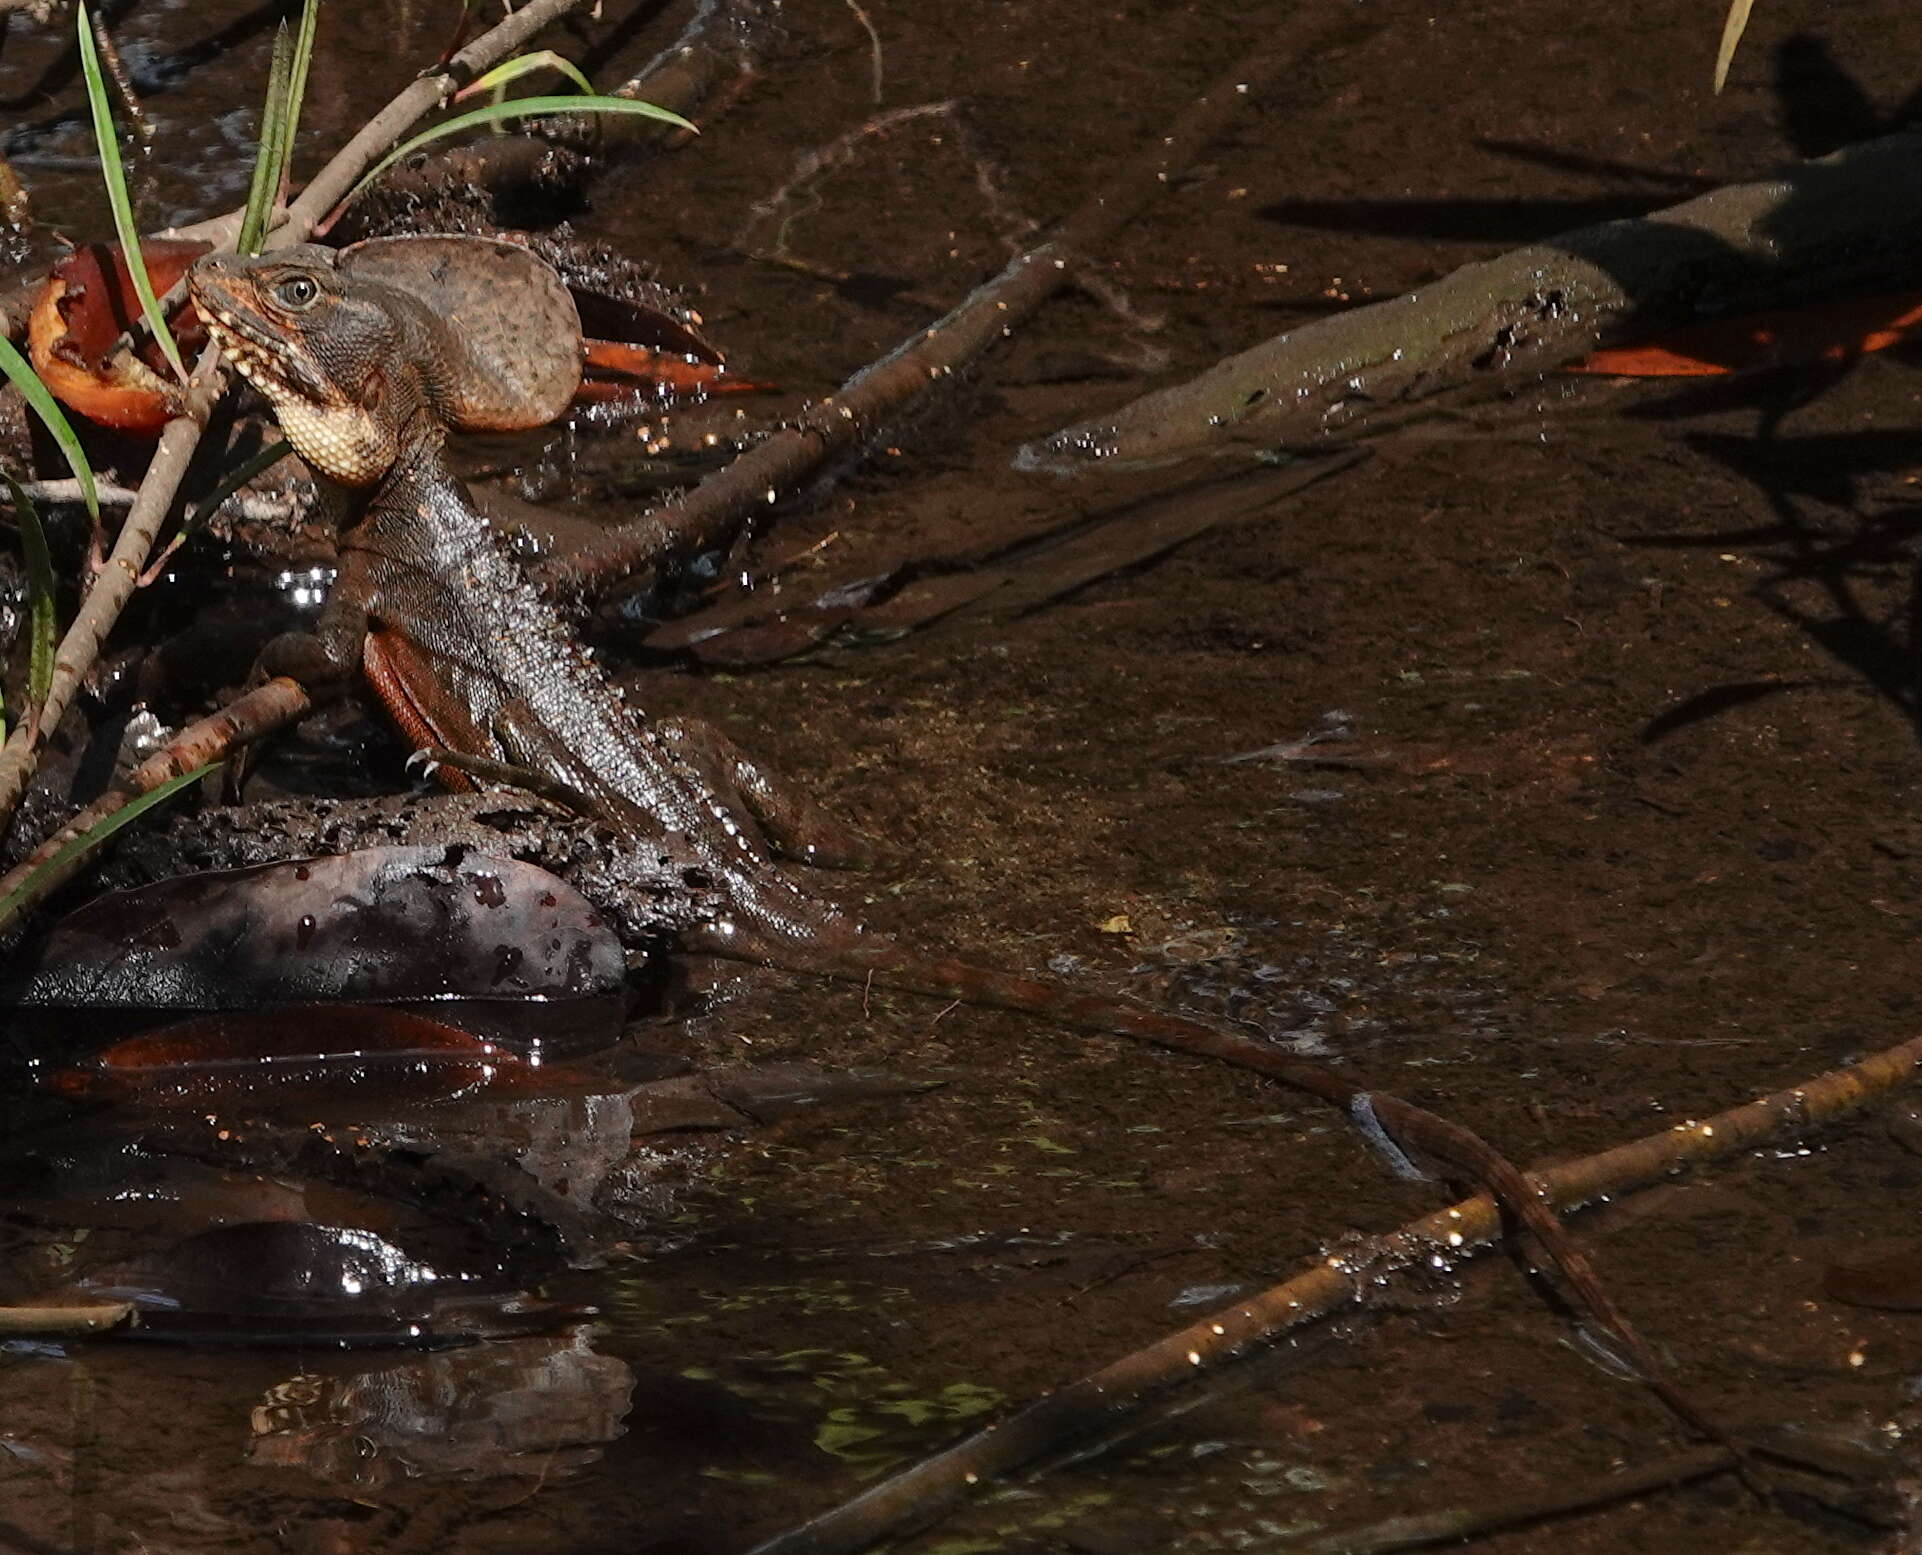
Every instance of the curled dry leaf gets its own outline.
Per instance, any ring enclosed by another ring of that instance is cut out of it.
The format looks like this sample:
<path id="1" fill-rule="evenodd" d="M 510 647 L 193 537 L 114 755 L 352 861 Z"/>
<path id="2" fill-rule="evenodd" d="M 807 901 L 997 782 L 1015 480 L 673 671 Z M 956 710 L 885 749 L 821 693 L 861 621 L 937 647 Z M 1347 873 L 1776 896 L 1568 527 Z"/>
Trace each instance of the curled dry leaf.
<path id="1" fill-rule="evenodd" d="M 136 352 L 120 347 L 121 339 L 141 312 L 124 256 L 117 245 L 89 244 L 73 251 L 52 269 L 29 320 L 29 356 L 35 370 L 63 405 L 95 422 L 134 434 L 155 435 L 181 407 L 179 385 L 164 373 L 164 358 L 150 339 Z M 156 239 L 142 245 L 142 254 L 155 287 L 164 293 L 210 245 Z M 204 343 L 204 331 L 191 304 L 184 304 L 168 318 L 178 342 L 189 351 Z"/>

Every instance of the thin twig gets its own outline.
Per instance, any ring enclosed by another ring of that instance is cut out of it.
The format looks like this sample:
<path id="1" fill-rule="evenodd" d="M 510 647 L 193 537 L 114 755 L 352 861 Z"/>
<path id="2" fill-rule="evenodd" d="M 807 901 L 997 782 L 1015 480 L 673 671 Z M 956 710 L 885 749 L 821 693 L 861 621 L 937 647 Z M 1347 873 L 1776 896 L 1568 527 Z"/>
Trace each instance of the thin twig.
<path id="1" fill-rule="evenodd" d="M 874 136 L 884 136 L 905 123 L 934 116 L 958 125 L 958 100 L 952 98 L 894 109 L 871 117 L 826 144 L 799 154 L 788 178 L 769 195 L 751 205 L 733 244 L 744 251 L 754 250 L 753 233 L 758 224 L 776 222 L 769 251 L 780 258 L 789 255 L 788 233 L 796 219 L 819 208 L 820 197 L 809 195 L 809 204 L 783 215 L 817 179 L 850 161 L 862 144 Z"/>
<path id="2" fill-rule="evenodd" d="M 0 751 L 0 822 L 11 814 L 34 768 L 43 736 L 58 724 L 135 588 L 200 437 L 201 425 L 190 413 L 168 421 L 137 495 L 122 524 L 114 546 L 57 650 L 52 679 L 37 724 L 15 728 Z M 222 383 L 216 349 L 209 346 L 194 369 L 192 399 Z"/>
<path id="3" fill-rule="evenodd" d="M 214 510 L 248 522 L 274 523 L 287 521 L 301 505 L 293 494 L 237 491 L 229 495 L 216 505 Z M 22 483 L 22 488 L 31 499 L 46 504 L 79 504 L 84 499 L 78 481 L 67 478 Z M 103 508 L 127 507 L 137 499 L 137 490 L 107 482 L 96 482 L 97 503 Z"/>
<path id="4" fill-rule="evenodd" d="M 517 789 L 544 799 L 578 816 L 592 818 L 601 812 L 593 800 L 573 786 L 546 773 L 481 756 L 430 745 L 415 751 L 409 765 L 420 763 L 431 775 L 436 768 L 445 768 L 497 788 Z"/>
<path id="5" fill-rule="evenodd" d="M 747 514 L 764 509 L 834 453 L 852 445 L 919 393 L 977 357 L 1067 282 L 1071 264 L 1106 245 L 1128 221 L 1181 175 L 1247 104 L 1257 99 L 1304 55 L 1373 21 L 1328 23 L 1314 7 L 1303 7 L 1221 77 L 1062 223 L 1051 240 L 1020 256 L 940 321 L 850 379 L 842 389 L 684 495 L 587 546 L 533 568 L 537 583 L 555 593 L 605 590 L 675 552 L 722 544 Z"/>
<path id="6" fill-rule="evenodd" d="M 0 880 L 0 900 L 6 899 L 71 843 L 136 798 L 177 777 L 225 757 L 251 741 L 297 721 L 312 707 L 308 695 L 297 683 L 282 676 L 247 692 L 219 711 L 177 732 L 167 743 L 87 807 L 78 812 Z M 13 908 L 18 914 L 65 882 L 86 860 L 77 854 L 64 867 L 48 870 Z"/>
<path id="7" fill-rule="evenodd" d="M 1729 1445 L 1726 1433 L 1671 1382 L 1645 1340 L 1614 1301 L 1585 1252 L 1543 1203 L 1533 1182 L 1474 1131 L 1325 1064 L 1297 1056 L 1251 1036 L 1120 999 L 1090 994 L 949 958 L 917 955 L 884 942 L 836 949 L 812 960 L 789 952 L 767 956 L 773 963 L 848 980 L 865 971 L 879 971 L 892 987 L 1029 1013 L 1079 1029 L 1116 1034 L 1246 1068 L 1339 1106 L 1393 1168 L 1408 1175 L 1424 1175 L 1404 1150 L 1416 1149 L 1483 1190 L 1536 1237 L 1549 1264 L 1564 1282 L 1569 1296 L 1618 1342 L 1636 1374 L 1676 1416 L 1714 1441 Z M 757 948 L 749 944 L 738 953 L 751 956 Z"/>
<path id="8" fill-rule="evenodd" d="M 22 490 L 35 502 L 81 504 L 86 498 L 78 479 L 65 478 L 22 482 Z M 95 494 L 100 507 L 122 507 L 130 505 L 137 497 L 137 490 L 96 479 Z"/>
<path id="9" fill-rule="evenodd" d="M 1417 1220 L 1381 1240 L 1367 1259 L 1322 1258 L 1291 1280 L 1171 1334 L 891 1477 L 831 1511 L 762 1543 L 751 1555 L 842 1555 L 928 1525 L 984 1482 L 999 1478 L 1083 1436 L 1110 1426 L 1119 1412 L 1217 1369 L 1232 1358 L 1306 1324 L 1354 1306 L 1381 1274 L 1435 1257 L 1465 1258 L 1500 1239 L 1504 1223 L 1495 1202 L 1484 1193 Z M 1689 1165 L 1741 1154 L 1773 1137 L 1790 1136 L 1858 1109 L 1910 1078 L 1922 1063 L 1922 1038 L 1915 1038 L 1848 1066 L 1700 1121 L 1689 1121 L 1602 1153 L 1529 1174 L 1543 1201 L 1560 1213 L 1664 1180 Z"/>
<path id="10" fill-rule="evenodd" d="M 1720 1446 L 1690 1450 L 1555 1489 L 1532 1491 L 1468 1507 L 1387 1519 L 1366 1526 L 1319 1536 L 1289 1549 L 1303 1555 L 1377 1555 L 1496 1532 L 1572 1512 L 1589 1510 L 1653 1491 L 1725 1472 L 1738 1466 L 1738 1455 Z"/>
<path id="11" fill-rule="evenodd" d="M 878 107 L 884 100 L 884 70 L 882 42 L 873 21 L 857 0 L 845 0 L 846 4 L 869 39 L 871 61 L 872 99 Z"/>
<path id="12" fill-rule="evenodd" d="M 356 134 L 308 184 L 266 244 L 273 248 L 304 241 L 319 217 L 342 199 L 359 179 L 417 119 L 441 106 L 454 92 L 530 40 L 543 27 L 585 4 L 587 0 L 534 0 L 464 48 L 443 67 L 412 82 Z M 230 247 L 238 233 L 243 212 L 237 210 L 161 234 L 165 237 L 212 242 L 217 247 Z"/>
<path id="13" fill-rule="evenodd" d="M 151 121 L 142 106 L 134 89 L 131 78 L 103 17 L 96 12 L 90 19 L 97 50 L 120 99 L 128 119 L 143 144 L 151 143 L 155 132 Z"/>

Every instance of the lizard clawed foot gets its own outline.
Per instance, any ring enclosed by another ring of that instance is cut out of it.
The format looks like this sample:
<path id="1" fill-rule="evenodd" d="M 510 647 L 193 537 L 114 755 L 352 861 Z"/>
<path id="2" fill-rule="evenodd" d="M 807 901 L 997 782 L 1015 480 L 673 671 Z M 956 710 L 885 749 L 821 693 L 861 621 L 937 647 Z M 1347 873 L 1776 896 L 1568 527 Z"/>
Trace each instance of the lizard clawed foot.
<path id="1" fill-rule="evenodd" d="M 527 767 L 439 747 L 416 748 L 406 763 L 407 770 L 447 782 L 449 773 L 479 781 L 460 785 L 471 789 L 481 786 L 518 789 L 556 804 L 579 815 L 592 819 L 600 813 L 593 801 L 572 786 L 555 777 Z"/>

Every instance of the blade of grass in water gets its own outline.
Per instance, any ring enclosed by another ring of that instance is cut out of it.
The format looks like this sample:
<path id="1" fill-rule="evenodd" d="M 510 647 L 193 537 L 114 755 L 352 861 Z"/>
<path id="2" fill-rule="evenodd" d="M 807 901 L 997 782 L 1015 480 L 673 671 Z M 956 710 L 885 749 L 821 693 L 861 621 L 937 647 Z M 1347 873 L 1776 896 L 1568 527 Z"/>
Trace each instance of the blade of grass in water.
<path id="1" fill-rule="evenodd" d="M 272 50 L 269 78 L 263 105 L 255 160 L 235 251 L 243 255 L 258 254 L 278 195 L 294 43 L 283 21 L 277 30 Z"/>
<path id="2" fill-rule="evenodd" d="M 268 444 L 228 473 L 209 496 L 201 502 L 183 524 L 183 533 L 206 521 L 221 504 L 247 482 L 293 451 L 289 441 L 281 439 Z"/>
<path id="3" fill-rule="evenodd" d="M 198 527 L 206 522 L 222 503 L 248 481 L 291 452 L 292 445 L 283 438 L 267 445 L 225 475 L 213 491 L 182 522 L 177 532 L 160 553 L 148 566 L 143 581 L 160 575 L 168 561 Z"/>
<path id="4" fill-rule="evenodd" d="M 1750 18 L 1753 0 L 1731 0 L 1720 41 L 1713 77 L 1713 91 L 1718 96 L 1724 88 L 1734 55 Z"/>
<path id="5" fill-rule="evenodd" d="M 177 346 L 162 317 L 141 252 L 107 88 L 98 58 L 86 5 L 76 7 L 79 50 L 103 177 L 117 233 L 142 311 L 164 355 L 183 383 L 188 375 Z"/>
<path id="6" fill-rule="evenodd" d="M 42 523 L 33 501 L 10 472 L 0 471 L 12 496 L 13 509 L 20 529 L 27 575 L 29 616 L 29 718 L 35 718 L 50 689 L 57 643 L 53 569 Z"/>
<path id="7" fill-rule="evenodd" d="M 519 78 L 548 68 L 565 75 L 574 82 L 581 93 L 592 94 L 592 84 L 573 64 L 552 50 L 543 50 L 518 56 L 501 64 L 455 94 L 453 102 L 458 103 L 484 94 L 491 89 L 493 102 L 499 104 L 505 100 L 508 85 Z M 506 134 L 506 125 L 498 121 L 488 127 L 496 135 Z"/>
<path id="8" fill-rule="evenodd" d="M 316 40 L 319 9 L 319 0 L 305 0 L 299 30 L 296 37 L 287 103 L 285 140 L 281 159 L 280 184 L 284 188 L 290 166 L 295 139 L 304 104 L 304 98 Z"/>
<path id="9" fill-rule="evenodd" d="M 543 69 L 550 69 L 569 77 L 583 94 L 592 94 L 592 84 L 575 65 L 552 50 L 542 50 L 515 57 L 490 70 L 457 93 L 454 100 L 459 101 L 483 95 L 490 90 L 499 91 L 514 81 Z"/>
<path id="10" fill-rule="evenodd" d="M 187 773 L 174 777 L 131 801 L 67 843 L 0 901 L 0 928 L 4 928 L 19 913 L 23 906 L 37 899 L 45 881 L 97 848 L 122 828 L 200 779 L 219 763 L 207 763 Z"/>
<path id="11" fill-rule="evenodd" d="M 272 216 L 285 187 L 317 32 L 318 0 L 305 0 L 298 34 L 291 39 L 283 22 L 276 35 L 254 167 L 237 247 L 239 254 L 258 254 L 272 225 Z"/>
<path id="12" fill-rule="evenodd" d="M 99 509 L 95 479 L 85 452 L 71 424 L 51 393 L 14 346 L 0 334 L 0 370 L 47 427 L 80 486 L 83 502 L 91 518 L 98 523 Z"/>
<path id="13" fill-rule="evenodd" d="M 398 145 L 368 172 L 341 203 L 345 205 L 398 160 L 448 135 L 503 120 L 575 113 L 602 113 L 646 117 L 698 134 L 697 127 L 675 113 L 652 104 L 611 96 L 582 95 L 578 96 L 537 96 L 489 105 L 463 113 Z"/>

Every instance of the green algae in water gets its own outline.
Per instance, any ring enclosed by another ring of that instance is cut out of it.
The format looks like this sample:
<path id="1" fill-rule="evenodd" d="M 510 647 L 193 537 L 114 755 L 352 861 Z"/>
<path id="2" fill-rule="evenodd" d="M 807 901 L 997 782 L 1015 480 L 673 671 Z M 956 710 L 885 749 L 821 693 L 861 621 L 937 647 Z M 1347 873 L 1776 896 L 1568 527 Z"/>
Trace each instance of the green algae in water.
<path id="1" fill-rule="evenodd" d="M 907 1302 L 913 1293 L 905 1287 L 872 1285 L 835 1279 L 733 1286 L 725 1289 L 705 1288 L 690 1292 L 644 1272 L 614 1282 L 602 1303 L 606 1331 L 629 1338 L 664 1338 L 695 1325 L 711 1325 L 742 1314 L 763 1313 L 779 1314 L 775 1321 L 816 1319 L 837 1315 L 872 1315 Z"/>

